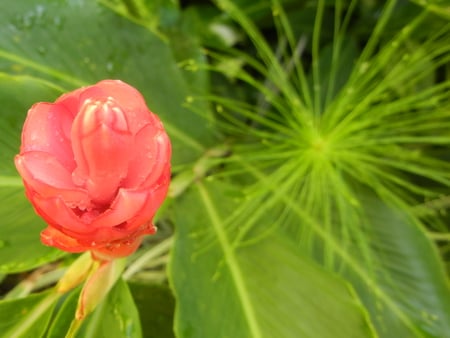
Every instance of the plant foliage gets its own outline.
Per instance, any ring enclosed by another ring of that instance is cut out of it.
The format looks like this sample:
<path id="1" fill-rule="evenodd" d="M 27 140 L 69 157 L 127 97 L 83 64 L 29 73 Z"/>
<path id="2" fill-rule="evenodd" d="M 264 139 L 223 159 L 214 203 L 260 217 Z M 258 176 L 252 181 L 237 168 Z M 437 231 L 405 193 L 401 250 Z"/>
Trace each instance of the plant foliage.
<path id="1" fill-rule="evenodd" d="M 50 289 L 74 258 L 39 244 L 38 238 L 43 226 L 26 200 L 12 161 L 20 143 L 20 131 L 27 109 L 36 101 L 52 101 L 65 91 L 106 78 L 120 78 L 141 90 L 151 109 L 161 117 L 173 143 L 173 179 L 167 203 L 158 215 L 159 235 L 146 240 L 111 293 L 80 329 L 78 337 L 299 337 L 446 337 L 450 331 L 450 293 L 448 276 L 450 240 L 447 210 L 450 187 L 449 147 L 450 143 L 450 25 L 447 6 L 439 1 L 371 1 L 214 0 L 214 4 L 197 1 L 104 0 L 96 2 L 84 0 L 23 1 L 0 5 L 0 164 L 0 272 L 2 279 L 1 324 L 8 337 L 61 337 L 67 332 L 75 310 L 78 289 L 61 298 Z"/>

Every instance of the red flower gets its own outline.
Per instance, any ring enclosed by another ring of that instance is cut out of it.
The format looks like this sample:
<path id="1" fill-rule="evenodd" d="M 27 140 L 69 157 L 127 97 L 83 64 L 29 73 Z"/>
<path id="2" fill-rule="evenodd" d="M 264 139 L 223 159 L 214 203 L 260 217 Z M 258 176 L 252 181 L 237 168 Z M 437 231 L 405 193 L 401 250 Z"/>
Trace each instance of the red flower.
<path id="1" fill-rule="evenodd" d="M 141 94 L 134 88 L 118 80 L 104 80 L 92 86 L 81 88 L 61 96 L 53 103 L 37 103 L 29 111 L 23 128 L 20 154 L 15 157 L 16 166 L 23 179 L 27 196 L 40 216 L 49 224 L 41 234 L 42 243 L 71 252 L 80 252 L 91 250 L 95 258 L 104 259 L 126 256 L 134 252 L 140 244 L 143 235 L 156 232 L 151 220 L 166 196 L 170 178 L 170 163 L 171 147 L 169 139 L 158 117 L 149 111 Z"/>

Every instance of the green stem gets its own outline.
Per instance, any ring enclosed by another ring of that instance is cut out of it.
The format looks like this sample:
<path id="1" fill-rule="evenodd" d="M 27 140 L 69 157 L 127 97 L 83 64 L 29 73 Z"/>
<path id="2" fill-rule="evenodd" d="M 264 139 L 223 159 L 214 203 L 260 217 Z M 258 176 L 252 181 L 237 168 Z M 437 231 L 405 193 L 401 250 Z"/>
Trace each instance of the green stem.
<path id="1" fill-rule="evenodd" d="M 319 50 L 321 31 L 325 5 L 324 1 L 320 0 L 318 3 L 317 8 L 313 31 L 312 50 L 312 68 L 313 82 L 314 104 L 314 112 L 316 117 L 319 117 L 321 113 L 321 83 L 319 65 L 320 59 Z"/>
<path id="2" fill-rule="evenodd" d="M 173 243 L 173 236 L 160 243 L 144 254 L 131 264 L 123 274 L 123 278 L 126 280 L 128 279 L 137 272 L 141 270 L 145 266 L 147 262 L 161 255 L 166 252 L 172 247 Z"/>

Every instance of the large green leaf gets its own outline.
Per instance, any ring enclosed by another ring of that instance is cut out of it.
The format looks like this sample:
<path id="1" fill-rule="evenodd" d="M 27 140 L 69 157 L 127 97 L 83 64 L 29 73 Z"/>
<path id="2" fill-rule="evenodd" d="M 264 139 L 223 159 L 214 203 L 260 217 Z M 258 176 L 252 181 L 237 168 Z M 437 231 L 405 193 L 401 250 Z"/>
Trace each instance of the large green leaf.
<path id="1" fill-rule="evenodd" d="M 65 295 L 61 305 L 57 308 L 57 312 L 53 318 L 51 324 L 48 329 L 46 333 L 46 338 L 57 338 L 64 337 L 68 331 L 71 325 L 77 307 L 78 299 L 81 289 L 81 287 L 79 287 Z"/>
<path id="2" fill-rule="evenodd" d="M 58 296 L 53 290 L 45 292 L 24 298 L 15 300 L 8 300 L 0 301 L 0 337 L 15 338 L 42 337 L 51 315 Z"/>
<path id="3" fill-rule="evenodd" d="M 174 300 L 170 290 L 167 285 L 141 283 L 139 282 L 129 282 L 129 286 L 139 312 L 142 328 L 144 338 L 171 338 L 175 337 L 173 331 Z"/>
<path id="4" fill-rule="evenodd" d="M 38 3 L 30 0 L 8 4 L 3 2 L 0 6 L 0 71 L 15 74 L 28 74 L 48 81 L 66 90 L 93 83 L 105 78 L 119 78 L 137 87 L 145 96 L 151 109 L 161 116 L 172 139 L 174 150 L 174 165 L 194 160 L 204 150 L 204 146 L 212 140 L 212 130 L 206 119 L 182 107 L 183 103 L 190 94 L 190 88 L 175 63 L 170 46 L 150 30 L 135 24 L 93 1 L 57 1 L 45 0 Z"/>
<path id="5" fill-rule="evenodd" d="M 336 234 L 308 214 L 297 201 L 290 196 L 279 186 L 275 186 L 269 177 L 254 169 L 254 173 L 260 180 L 260 185 L 270 190 L 268 202 L 260 204 L 259 208 L 276 211 L 273 207 L 273 201 L 278 199 L 283 202 L 288 213 L 294 218 L 286 218 L 298 227 L 310 228 L 332 251 L 335 266 L 341 266 L 339 271 L 342 276 L 351 282 L 370 314 L 379 336 L 388 338 L 401 337 L 444 337 L 449 332 L 450 314 L 450 295 L 449 284 L 444 272 L 443 267 L 435 248 L 416 222 L 407 217 L 405 210 L 388 205 L 373 194 L 366 192 L 351 196 L 356 202 L 352 210 L 346 209 L 347 220 L 352 221 L 353 213 L 361 214 L 357 225 L 365 235 L 352 243 L 340 240 Z M 363 240 L 369 251 L 363 251 L 360 244 Z"/>
<path id="6" fill-rule="evenodd" d="M 369 287 L 367 279 L 360 276 L 355 276 L 350 269 L 349 277 L 354 283 L 365 304 L 371 313 L 378 330 L 380 337 L 445 337 L 450 331 L 450 288 L 437 253 L 424 232 L 403 213 L 396 209 L 388 206 L 375 197 L 366 195 L 363 199 L 368 219 L 367 230 L 370 236 L 373 263 L 377 269 L 371 277 L 375 283 Z"/>
<path id="7" fill-rule="evenodd" d="M 174 212 L 177 229 L 176 242 L 173 252 L 170 271 L 177 304 L 175 330 L 178 337 L 281 337 L 285 338 L 292 337 L 372 337 L 371 329 L 364 312 L 358 301 L 343 282 L 331 274 L 326 273 L 303 256 L 297 254 L 291 243 L 277 234 L 273 234 L 251 244 L 236 246 L 226 228 L 227 218 L 242 200 L 232 198 L 237 195 L 236 190 L 225 185 L 212 182 L 207 185 L 199 184 L 181 197 Z"/>

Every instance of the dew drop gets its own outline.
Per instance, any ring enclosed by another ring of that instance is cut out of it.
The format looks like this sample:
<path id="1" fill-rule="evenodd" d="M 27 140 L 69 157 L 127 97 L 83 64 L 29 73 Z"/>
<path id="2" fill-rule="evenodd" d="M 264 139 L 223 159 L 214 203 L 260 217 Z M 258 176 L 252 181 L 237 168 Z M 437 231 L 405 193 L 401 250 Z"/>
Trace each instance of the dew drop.
<path id="1" fill-rule="evenodd" d="M 350 198 L 349 201 L 350 204 L 355 207 L 359 207 L 360 204 L 359 204 L 358 200 L 354 198 Z"/>
<path id="2" fill-rule="evenodd" d="M 199 67 L 197 63 L 194 59 L 190 59 L 186 61 L 184 69 L 194 72 L 198 70 Z"/>
<path id="3" fill-rule="evenodd" d="M 280 12 L 279 8 L 278 7 L 274 7 L 272 10 L 272 15 L 275 17 L 279 16 Z"/>
<path id="4" fill-rule="evenodd" d="M 42 5 L 37 5 L 36 8 L 36 16 L 37 18 L 41 18 L 43 15 L 45 11 L 45 7 Z"/>
<path id="5" fill-rule="evenodd" d="M 108 63 L 107 61 L 106 68 L 107 72 L 111 73 L 112 71 L 113 73 L 114 67 L 114 63 L 110 61 Z"/>
<path id="6" fill-rule="evenodd" d="M 31 27 L 33 22 L 33 18 L 32 15 L 28 14 L 25 14 L 22 18 L 22 22 L 23 28 L 29 28 Z"/>
<path id="7" fill-rule="evenodd" d="M 38 50 L 39 54 L 44 55 L 46 54 L 47 50 L 44 46 L 39 46 L 37 50 Z"/>
<path id="8" fill-rule="evenodd" d="M 370 63 L 368 62 L 363 62 L 360 67 L 359 70 L 360 73 L 363 74 L 367 71 L 370 65 Z"/>
<path id="9" fill-rule="evenodd" d="M 63 23 L 63 20 L 60 18 L 62 17 L 56 16 L 54 17 L 53 18 L 53 22 L 56 27 L 61 28 Z"/>
<path id="10" fill-rule="evenodd" d="M 0 248 L 6 247 L 7 246 L 7 242 L 3 240 L 0 240 Z"/>

